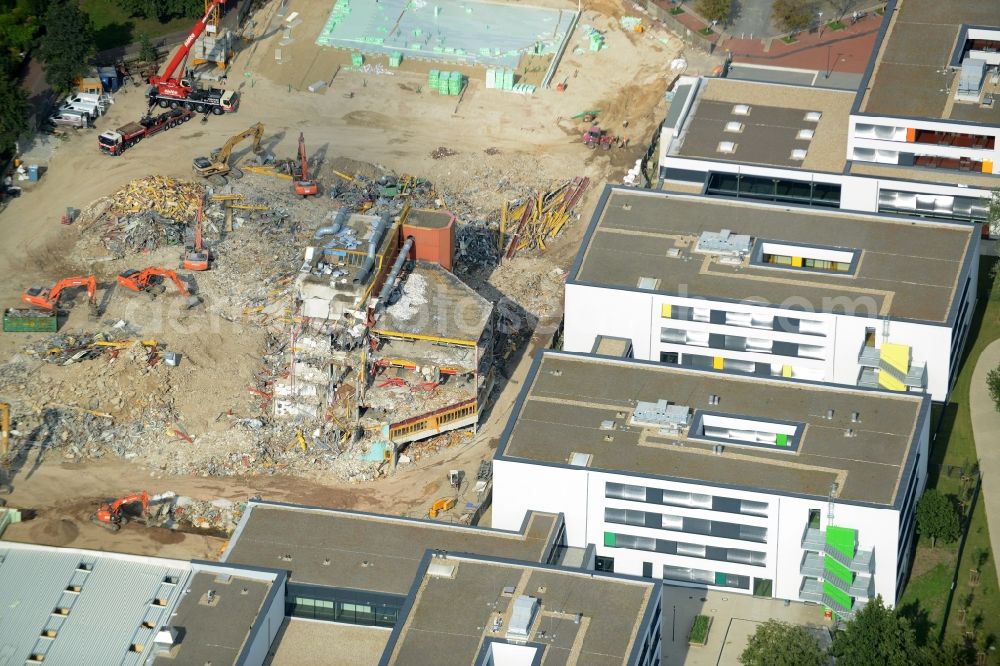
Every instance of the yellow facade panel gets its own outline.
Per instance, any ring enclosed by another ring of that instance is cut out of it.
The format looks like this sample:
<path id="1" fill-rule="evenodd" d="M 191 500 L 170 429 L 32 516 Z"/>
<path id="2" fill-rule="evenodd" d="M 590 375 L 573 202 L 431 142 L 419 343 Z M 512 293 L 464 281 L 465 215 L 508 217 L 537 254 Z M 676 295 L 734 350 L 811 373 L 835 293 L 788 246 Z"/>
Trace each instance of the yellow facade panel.
<path id="1" fill-rule="evenodd" d="M 724 364 L 725 358 L 717 356 L 713 358 L 713 369 L 720 370 L 724 369 Z"/>
<path id="2" fill-rule="evenodd" d="M 670 318 L 672 315 L 672 307 L 670 303 L 665 303 L 661 305 L 661 318 Z"/>

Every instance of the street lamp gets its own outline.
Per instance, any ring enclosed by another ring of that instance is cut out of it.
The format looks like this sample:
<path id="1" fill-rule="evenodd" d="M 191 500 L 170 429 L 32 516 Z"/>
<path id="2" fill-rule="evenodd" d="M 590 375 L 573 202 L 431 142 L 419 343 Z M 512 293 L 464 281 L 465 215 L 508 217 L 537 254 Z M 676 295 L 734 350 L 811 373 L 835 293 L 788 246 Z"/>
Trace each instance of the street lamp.
<path id="1" fill-rule="evenodd" d="M 823 31 L 823 16 L 824 14 L 822 11 L 818 12 L 819 24 L 819 37 L 822 37 Z"/>

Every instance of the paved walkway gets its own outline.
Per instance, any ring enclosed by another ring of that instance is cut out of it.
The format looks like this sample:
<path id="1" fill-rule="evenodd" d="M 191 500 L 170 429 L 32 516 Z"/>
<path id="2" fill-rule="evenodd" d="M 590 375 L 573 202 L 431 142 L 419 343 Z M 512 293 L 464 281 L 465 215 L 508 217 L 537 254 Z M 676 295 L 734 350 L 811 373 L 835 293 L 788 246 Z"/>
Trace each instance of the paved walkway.
<path id="1" fill-rule="evenodd" d="M 835 73 L 847 73 L 860 74 L 864 72 L 875 43 L 879 27 L 883 17 L 870 13 L 853 25 L 847 18 L 845 28 L 835 31 L 825 28 L 821 34 L 817 31 L 800 33 L 796 41 L 789 45 L 777 38 L 770 40 L 769 48 L 765 46 L 764 40 L 733 37 L 724 42 L 723 47 L 732 52 L 733 62 L 779 67 L 787 67 Z"/>
<path id="2" fill-rule="evenodd" d="M 982 498 L 986 512 L 990 535 L 991 547 L 995 565 L 1000 570 L 1000 485 L 1000 412 L 997 412 L 986 388 L 986 376 L 989 370 L 1000 365 L 1000 340 L 996 340 L 985 348 L 978 359 L 971 382 L 969 399 L 972 424 L 981 473 L 983 477 L 982 490 Z"/>

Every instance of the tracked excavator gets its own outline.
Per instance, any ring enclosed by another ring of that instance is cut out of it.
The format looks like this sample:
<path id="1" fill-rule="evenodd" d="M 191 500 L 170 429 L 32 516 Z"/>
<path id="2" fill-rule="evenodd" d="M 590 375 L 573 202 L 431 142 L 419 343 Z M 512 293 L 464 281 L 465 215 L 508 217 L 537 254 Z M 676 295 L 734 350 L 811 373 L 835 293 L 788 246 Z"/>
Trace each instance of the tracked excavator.
<path id="1" fill-rule="evenodd" d="M 60 280 L 51 289 L 46 289 L 39 286 L 32 286 L 23 293 L 22 301 L 37 308 L 51 311 L 56 309 L 65 290 L 74 287 L 87 287 L 88 301 L 92 309 L 96 309 L 97 305 L 96 294 L 96 280 L 94 275 L 84 277 L 80 276 L 71 277 Z"/>
<path id="2" fill-rule="evenodd" d="M 143 292 L 155 296 L 165 291 L 164 280 L 169 279 L 174 283 L 180 293 L 185 299 L 186 308 L 196 307 L 201 301 L 193 295 L 185 282 L 177 273 L 172 270 L 156 267 L 149 267 L 142 270 L 128 269 L 117 276 L 117 283 L 130 290 L 137 292 Z"/>
<path id="3" fill-rule="evenodd" d="M 146 491 L 140 492 L 113 500 L 103 502 L 91 519 L 94 523 L 112 531 L 117 532 L 122 526 L 128 522 L 129 518 L 124 515 L 123 508 L 129 505 L 137 503 L 141 505 L 141 517 L 148 522 L 149 516 L 149 497 Z"/>
<path id="4" fill-rule="evenodd" d="M 193 170 L 195 174 L 207 179 L 211 184 L 222 187 L 228 183 L 226 176 L 239 179 L 244 173 L 236 167 L 232 167 L 229 163 L 233 149 L 240 143 L 248 138 L 253 137 L 252 151 L 257 155 L 261 150 L 260 145 L 264 132 L 264 125 L 258 122 L 254 125 L 231 137 L 221 149 L 213 151 L 209 157 L 196 157 L 193 161 Z"/>
<path id="5" fill-rule="evenodd" d="M 301 197 L 313 196 L 318 194 L 318 183 L 314 180 L 309 180 L 308 169 L 308 162 L 304 139 L 304 134 L 300 132 L 298 148 L 300 161 L 300 178 L 293 180 L 293 186 L 294 192 Z"/>

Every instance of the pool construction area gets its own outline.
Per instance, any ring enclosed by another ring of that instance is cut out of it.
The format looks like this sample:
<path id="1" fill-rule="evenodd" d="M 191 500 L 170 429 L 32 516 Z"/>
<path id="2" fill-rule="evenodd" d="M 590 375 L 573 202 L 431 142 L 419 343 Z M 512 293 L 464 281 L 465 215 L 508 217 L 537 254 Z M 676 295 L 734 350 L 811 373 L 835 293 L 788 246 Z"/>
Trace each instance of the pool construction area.
<path id="1" fill-rule="evenodd" d="M 487 67 L 516 69 L 523 56 L 559 54 L 578 16 L 576 11 L 493 3 L 474 0 L 378 0 L 337 0 L 315 44 L 388 57 L 395 64 L 406 58 L 438 61 L 458 65 L 479 65 Z"/>

